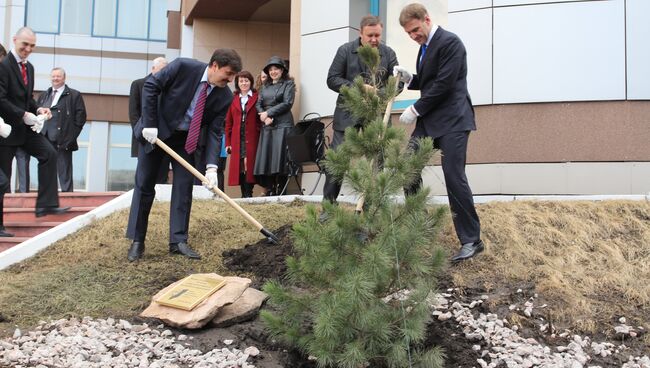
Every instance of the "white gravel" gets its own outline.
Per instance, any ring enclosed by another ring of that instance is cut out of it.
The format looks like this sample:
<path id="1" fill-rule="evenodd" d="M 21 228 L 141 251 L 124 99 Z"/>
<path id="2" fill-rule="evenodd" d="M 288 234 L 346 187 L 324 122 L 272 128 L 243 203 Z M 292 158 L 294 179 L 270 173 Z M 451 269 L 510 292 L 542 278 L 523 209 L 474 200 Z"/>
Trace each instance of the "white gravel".
<path id="1" fill-rule="evenodd" d="M 176 338 L 170 330 L 166 330 L 163 325 L 151 327 L 146 324 L 135 325 L 123 320 L 105 319 L 107 320 L 86 318 L 80 321 L 75 319 L 68 320 L 64 319 L 49 323 L 42 322 L 36 329 L 24 334 L 17 328 L 12 339 L 0 340 L 0 366 L 45 368 L 50 367 L 80 368 L 103 367 L 119 367 L 159 368 L 188 367 L 249 368 L 255 366 L 247 362 L 249 356 L 259 355 L 259 350 L 253 346 L 243 350 L 224 348 L 214 349 L 206 353 L 187 347 L 185 342 L 189 338 L 182 334 Z"/>
<path id="2" fill-rule="evenodd" d="M 534 339 L 521 337 L 518 333 L 518 326 L 509 324 L 508 320 L 499 318 L 497 314 L 473 312 L 472 309 L 484 302 L 489 297 L 485 296 L 468 303 L 461 303 L 455 298 L 454 289 L 448 289 L 446 293 L 437 294 L 429 299 L 434 316 L 443 322 L 453 317 L 466 339 L 474 343 L 473 350 L 481 352 L 481 358 L 477 360 L 477 367 L 489 368 L 505 366 L 510 368 L 519 367 L 525 368 L 536 367 L 580 368 L 584 367 L 595 368 L 599 366 L 589 364 L 593 356 L 599 355 L 603 357 L 614 354 L 626 354 L 626 345 L 617 345 L 607 342 L 592 342 L 589 338 L 564 332 L 558 336 L 568 339 L 567 345 L 552 347 L 541 344 Z M 647 355 L 640 357 L 628 356 L 628 361 L 621 366 L 624 368 L 650 368 L 650 359 Z M 529 298 L 521 307 L 512 304 L 509 309 L 519 311 L 526 317 L 533 317 L 535 306 L 535 297 Z M 625 334 L 632 338 L 636 336 L 635 327 L 624 325 L 625 319 L 621 318 L 621 325 L 615 327 L 616 334 Z M 539 317 L 538 323 L 542 332 L 548 330 L 550 324 Z"/>

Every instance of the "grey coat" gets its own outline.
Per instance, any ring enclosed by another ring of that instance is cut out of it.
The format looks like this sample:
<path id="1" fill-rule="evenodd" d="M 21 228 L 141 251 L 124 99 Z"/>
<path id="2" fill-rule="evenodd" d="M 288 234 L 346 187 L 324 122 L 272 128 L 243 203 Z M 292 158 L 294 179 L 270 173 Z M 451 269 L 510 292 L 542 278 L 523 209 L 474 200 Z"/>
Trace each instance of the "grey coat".
<path id="1" fill-rule="evenodd" d="M 266 111 L 269 117 L 273 118 L 273 127 L 293 127 L 294 121 L 291 111 L 294 102 L 295 94 L 295 84 L 293 80 L 286 80 L 275 83 L 265 84 L 259 93 L 259 97 L 256 104 L 256 110 L 260 113 Z"/>
<path id="2" fill-rule="evenodd" d="M 327 84 L 330 89 L 335 92 L 340 93 L 340 89 L 344 86 L 350 86 L 355 78 L 361 74 L 368 83 L 368 69 L 361 61 L 356 50 L 362 45 L 359 38 L 339 47 L 328 72 L 327 80 Z M 398 61 L 395 52 L 389 47 L 383 44 L 379 44 L 380 64 L 380 88 L 384 85 L 392 74 L 394 66 L 398 65 Z M 351 126 L 357 125 L 357 122 L 351 117 L 349 112 L 343 108 L 343 96 L 339 94 L 334 114 L 334 129 L 342 131 Z"/>

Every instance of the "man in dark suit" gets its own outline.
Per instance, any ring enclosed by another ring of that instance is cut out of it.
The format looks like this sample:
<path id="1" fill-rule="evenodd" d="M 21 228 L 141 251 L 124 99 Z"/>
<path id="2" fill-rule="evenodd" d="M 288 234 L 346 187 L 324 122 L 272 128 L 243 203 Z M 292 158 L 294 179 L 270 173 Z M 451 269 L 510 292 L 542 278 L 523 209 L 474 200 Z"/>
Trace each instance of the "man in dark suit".
<path id="1" fill-rule="evenodd" d="M 36 41 L 36 35 L 30 28 L 24 27 L 19 29 L 13 37 L 14 47 L 4 60 L 0 64 L 0 115 L 6 122 L 12 126 L 12 133 L 6 138 L 0 138 L 0 168 L 10 181 L 11 177 L 11 164 L 17 148 L 21 147 L 30 155 L 38 159 L 38 190 L 35 213 L 36 217 L 67 212 L 69 208 L 59 208 L 59 202 L 57 186 L 56 151 L 43 135 L 39 134 L 45 120 L 51 116 L 49 108 L 38 108 L 33 98 L 34 76 L 34 67 L 26 60 L 34 49 Z"/>
<path id="2" fill-rule="evenodd" d="M 164 57 L 157 57 L 152 62 L 151 73 L 145 77 L 133 81 L 131 85 L 129 99 L 129 117 L 132 128 L 133 129 L 140 118 L 142 114 L 142 103 L 141 99 L 143 86 L 146 79 L 164 68 L 168 63 Z M 169 156 L 162 157 L 163 158 L 156 182 L 158 184 L 163 184 L 167 183 L 170 160 Z M 137 157 L 139 146 L 134 133 L 132 134 L 131 157 Z"/>
<path id="3" fill-rule="evenodd" d="M 73 152 L 78 150 L 77 139 L 85 124 L 87 116 L 84 101 L 80 92 L 69 87 L 66 83 L 66 75 L 65 70 L 59 67 L 54 67 L 51 72 L 51 87 L 41 94 L 37 101 L 37 106 L 50 108 L 53 117 L 44 125 L 42 133 L 57 151 L 57 169 L 60 187 L 62 192 L 73 192 L 73 177 L 72 156 Z"/>
<path id="4" fill-rule="evenodd" d="M 141 258 L 144 252 L 148 218 L 155 195 L 155 181 L 162 158 L 166 153 L 152 146 L 159 138 L 184 159 L 194 165 L 194 152 L 201 148 L 206 154 L 206 187 L 218 186 L 217 169 L 218 155 L 220 151 L 226 113 L 232 101 L 232 93 L 227 85 L 241 69 L 241 58 L 235 51 L 230 49 L 216 49 L 208 64 L 191 59 L 179 58 L 172 62 L 165 68 L 145 81 L 142 99 L 142 116 L 134 130 L 136 137 L 140 142 L 134 189 L 126 236 L 133 240 L 127 256 L 131 262 Z M 174 176 L 170 209 L 170 230 L 169 251 L 173 254 L 181 254 L 193 259 L 200 259 L 200 255 L 188 246 L 189 217 L 192 203 L 193 177 L 184 167 L 173 161 L 172 166 Z"/>
<path id="5" fill-rule="evenodd" d="M 352 85 L 355 78 L 360 75 L 366 80 L 368 88 L 371 88 L 369 80 L 371 76 L 368 69 L 358 56 L 357 49 L 363 45 L 369 45 L 378 49 L 380 57 L 380 69 L 379 88 L 383 87 L 387 81 L 398 61 L 395 53 L 392 49 L 381 42 L 383 26 L 379 18 L 371 15 L 363 16 L 360 25 L 360 37 L 339 47 L 328 72 L 327 85 L 332 91 L 340 93 L 342 87 Z M 343 96 L 339 94 L 333 118 L 333 136 L 330 148 L 334 149 L 344 141 L 345 129 L 349 127 L 359 127 L 358 123 L 343 106 Z M 325 200 L 335 203 L 341 189 L 341 184 L 326 173 L 326 178 L 323 190 L 323 196 Z"/>
<path id="6" fill-rule="evenodd" d="M 431 137 L 434 141 L 434 146 L 442 151 L 442 167 L 455 229 L 461 244 L 461 251 L 451 258 L 453 263 L 470 258 L 484 250 L 484 246 L 480 238 L 480 222 L 474 206 L 473 197 L 465 172 L 467 145 L 470 131 L 476 130 L 474 112 L 467 88 L 467 70 L 466 53 L 463 43 L 456 35 L 433 24 L 424 5 L 413 3 L 403 8 L 400 15 L 400 24 L 412 39 L 421 45 L 417 61 L 417 74 L 413 75 L 403 68 L 398 66 L 393 70 L 410 89 L 421 90 L 421 96 L 414 104 L 406 108 L 399 118 L 401 122 L 407 124 L 417 123 L 412 134 L 410 145 L 413 149 L 417 149 L 417 139 L 421 137 Z M 411 187 L 404 189 L 407 195 L 420 189 L 422 182 L 421 176 Z"/>

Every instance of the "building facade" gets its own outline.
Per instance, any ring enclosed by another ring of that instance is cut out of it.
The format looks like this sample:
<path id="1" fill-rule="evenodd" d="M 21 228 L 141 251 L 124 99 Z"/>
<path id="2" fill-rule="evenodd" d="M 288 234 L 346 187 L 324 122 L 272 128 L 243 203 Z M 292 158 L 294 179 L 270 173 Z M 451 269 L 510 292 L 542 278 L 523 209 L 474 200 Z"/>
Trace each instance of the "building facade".
<path id="1" fill-rule="evenodd" d="M 461 36 L 468 53 L 468 85 L 476 111 L 478 131 L 471 135 L 468 157 L 468 176 L 475 194 L 645 194 L 650 192 L 650 79 L 650 2 L 641 0 L 420 0 L 429 10 L 435 23 Z M 297 80 L 298 92 L 293 111 L 297 121 L 307 113 L 317 112 L 327 121 L 334 112 L 336 96 L 325 84 L 327 71 L 338 46 L 357 37 L 360 17 L 371 12 L 384 19 L 384 41 L 396 51 L 400 64 L 414 70 L 417 45 L 406 36 L 397 20 L 401 7 L 412 1 L 404 0 L 69 0 L 0 0 L 1 43 L 10 49 L 12 34 L 25 24 L 37 30 L 37 47 L 30 59 L 37 72 L 36 90 L 49 87 L 49 72 L 54 65 L 66 68 L 68 85 L 81 91 L 87 104 L 89 120 L 79 140 L 81 148 L 74 156 L 75 189 L 92 191 L 121 190 L 132 188 L 135 159 L 129 157 L 128 93 L 131 81 L 147 74 L 153 58 L 164 55 L 170 60 L 181 55 L 207 61 L 215 47 L 234 47 L 243 58 L 245 69 L 257 74 L 270 56 L 277 55 L 289 61 L 291 75 Z M 435 194 L 444 194 L 443 176 L 437 165 L 426 169 L 424 178 Z M 394 118 L 418 96 L 413 92 L 404 92 L 393 107 Z M 319 193 L 318 173 L 303 174 L 303 190 Z"/>

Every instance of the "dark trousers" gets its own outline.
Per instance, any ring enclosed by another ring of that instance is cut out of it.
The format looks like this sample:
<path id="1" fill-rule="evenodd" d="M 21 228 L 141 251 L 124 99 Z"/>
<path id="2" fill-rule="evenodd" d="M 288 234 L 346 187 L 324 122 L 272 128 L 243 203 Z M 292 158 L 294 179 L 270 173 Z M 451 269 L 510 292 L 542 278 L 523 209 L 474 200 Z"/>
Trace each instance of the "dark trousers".
<path id="1" fill-rule="evenodd" d="M 253 196 L 254 183 L 249 183 L 247 182 L 246 173 L 244 172 L 240 172 L 239 179 L 240 186 L 241 192 L 241 197 L 244 198 L 249 198 Z"/>
<path id="2" fill-rule="evenodd" d="M 0 168 L 10 182 L 11 178 L 11 165 L 17 148 L 20 147 L 29 155 L 35 157 L 38 161 L 38 192 L 36 202 L 36 208 L 53 207 L 58 207 L 59 203 L 57 183 L 56 155 L 56 151 L 45 137 L 27 129 L 25 141 L 21 146 L 0 146 Z"/>
<path id="3" fill-rule="evenodd" d="M 335 204 L 337 198 L 341 191 L 342 183 L 335 180 L 332 175 L 326 172 L 325 175 L 326 175 L 323 190 L 323 198 Z M 329 149 L 336 149 L 337 146 L 344 142 L 344 131 L 334 130 L 333 133 L 332 142 Z"/>
<path id="4" fill-rule="evenodd" d="M 16 166 L 16 174 L 18 178 L 18 184 L 16 192 L 21 193 L 26 193 L 30 192 L 30 156 L 23 149 L 19 147 L 15 152 Z"/>
<path id="5" fill-rule="evenodd" d="M 9 179 L 7 177 L 3 172 L 4 171 L 0 170 L 0 230 L 4 230 L 3 214 L 4 206 L 4 197 L 5 193 L 9 191 L 10 187 Z"/>
<path id="6" fill-rule="evenodd" d="M 466 156 L 469 132 L 453 132 L 434 139 L 434 147 L 441 150 L 441 160 L 452 217 L 457 236 L 461 244 L 480 241 L 480 222 L 474 205 L 472 192 L 465 174 Z M 420 175 L 411 186 L 405 189 L 405 194 L 410 195 L 419 190 L 422 184 L 422 179 Z M 426 136 L 416 128 L 408 145 L 413 149 L 419 149 L 416 138 Z"/>
<path id="7" fill-rule="evenodd" d="M 73 192 L 73 179 L 72 156 L 73 152 L 69 150 L 59 149 L 57 142 L 53 142 L 48 139 L 48 141 L 57 152 L 57 171 L 59 182 L 60 187 L 62 192 Z"/>
<path id="8" fill-rule="evenodd" d="M 126 236 L 135 241 L 145 241 L 148 224 L 148 219 L 155 196 L 155 186 L 162 159 L 166 154 L 161 148 L 154 148 L 151 152 L 147 153 L 143 146 L 139 150 L 135 178 L 135 184 L 129 216 Z M 173 244 L 181 242 L 187 242 L 188 238 L 189 219 L 192 201 L 193 177 L 191 173 L 176 161 L 172 161 L 173 181 L 170 208 L 169 243 Z M 164 142 L 185 160 L 193 165 L 195 156 L 187 154 L 184 148 L 187 132 L 177 132 Z"/>

